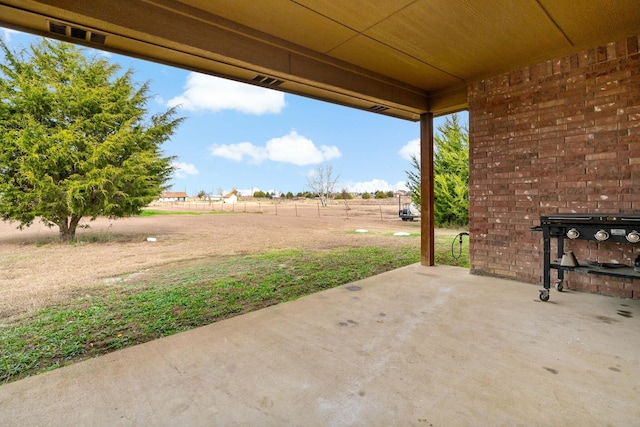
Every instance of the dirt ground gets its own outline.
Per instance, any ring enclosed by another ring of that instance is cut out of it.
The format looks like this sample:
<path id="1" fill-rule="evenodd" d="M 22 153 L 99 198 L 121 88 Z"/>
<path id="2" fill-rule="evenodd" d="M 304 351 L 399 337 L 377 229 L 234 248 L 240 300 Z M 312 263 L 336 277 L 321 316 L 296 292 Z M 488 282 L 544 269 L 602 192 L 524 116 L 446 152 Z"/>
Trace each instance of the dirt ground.
<path id="1" fill-rule="evenodd" d="M 342 246 L 379 246 L 412 245 L 419 249 L 421 239 L 396 237 L 395 232 L 420 233 L 420 222 L 402 222 L 393 206 L 382 208 L 374 206 L 369 208 L 344 210 L 340 208 L 322 210 L 320 218 L 315 207 L 280 206 L 277 215 L 272 207 L 260 207 L 262 213 L 253 212 L 245 206 L 237 205 L 233 212 L 212 215 L 163 215 L 112 220 L 100 218 L 90 223 L 90 229 L 80 229 L 77 234 L 79 242 L 72 244 L 59 244 L 57 227 L 50 229 L 37 222 L 20 232 L 14 224 L 0 222 L 0 324 L 76 295 L 82 295 L 83 290 L 133 279 L 152 269 L 176 262 L 262 252 L 275 249 L 321 249 Z M 355 232 L 359 229 L 367 232 Z"/>

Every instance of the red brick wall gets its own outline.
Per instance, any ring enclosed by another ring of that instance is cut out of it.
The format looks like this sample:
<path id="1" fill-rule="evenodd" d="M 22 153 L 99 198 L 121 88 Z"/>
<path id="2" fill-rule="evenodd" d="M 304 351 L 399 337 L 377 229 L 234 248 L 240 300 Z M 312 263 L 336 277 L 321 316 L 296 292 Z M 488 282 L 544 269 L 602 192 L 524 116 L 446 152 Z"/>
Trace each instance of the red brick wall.
<path id="1" fill-rule="evenodd" d="M 567 213 L 640 213 L 640 60 L 639 37 L 633 37 L 610 44 L 517 70 L 472 84 L 469 88 L 471 267 L 473 273 L 505 277 L 542 284 L 542 233 L 529 231 L 530 227 L 538 225 L 540 214 Z M 640 245 L 565 240 L 565 250 L 573 250 L 579 260 L 615 261 L 631 264 L 640 251 Z M 640 299 L 640 281 L 574 273 L 565 274 L 565 285 L 573 288 Z"/>

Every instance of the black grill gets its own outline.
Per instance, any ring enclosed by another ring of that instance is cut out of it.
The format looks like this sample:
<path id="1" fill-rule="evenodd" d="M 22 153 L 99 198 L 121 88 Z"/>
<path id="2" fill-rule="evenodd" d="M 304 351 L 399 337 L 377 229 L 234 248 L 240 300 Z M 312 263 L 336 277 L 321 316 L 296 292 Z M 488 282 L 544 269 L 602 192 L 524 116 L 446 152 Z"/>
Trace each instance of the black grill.
<path id="1" fill-rule="evenodd" d="M 640 215 L 600 214 L 558 214 L 554 215 L 540 216 L 541 227 L 543 232 L 547 229 L 550 236 L 555 237 L 562 235 L 566 238 L 572 239 L 621 242 L 636 243 L 640 242 Z"/>
<path id="2" fill-rule="evenodd" d="M 559 291 L 563 290 L 564 271 L 573 271 L 585 273 L 622 277 L 630 279 L 640 279 L 640 272 L 632 266 L 620 264 L 604 264 L 592 261 L 585 261 L 562 263 L 564 254 L 570 261 L 572 255 L 564 253 L 564 240 L 586 240 L 604 242 L 613 242 L 631 244 L 633 248 L 640 247 L 640 215 L 616 214 L 555 214 L 540 216 L 540 226 L 532 227 L 532 231 L 542 231 L 544 256 L 543 261 L 543 289 L 540 293 L 540 299 L 546 302 L 549 298 L 550 280 L 550 269 L 557 269 L 557 279 L 555 288 Z M 551 239 L 557 239 L 557 259 L 551 260 Z"/>

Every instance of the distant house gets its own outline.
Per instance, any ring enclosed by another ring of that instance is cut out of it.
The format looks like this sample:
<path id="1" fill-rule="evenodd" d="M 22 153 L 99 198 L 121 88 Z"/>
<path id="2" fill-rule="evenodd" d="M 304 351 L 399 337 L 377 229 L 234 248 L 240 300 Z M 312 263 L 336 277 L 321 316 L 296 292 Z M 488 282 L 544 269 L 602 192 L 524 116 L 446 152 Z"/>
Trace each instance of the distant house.
<path id="1" fill-rule="evenodd" d="M 188 197 L 186 192 L 166 192 L 162 193 L 158 200 L 160 202 L 185 202 L 187 198 Z"/>
<path id="2" fill-rule="evenodd" d="M 233 193 L 229 193 L 224 196 L 224 203 L 235 204 L 239 201 L 238 200 L 237 195 Z"/>

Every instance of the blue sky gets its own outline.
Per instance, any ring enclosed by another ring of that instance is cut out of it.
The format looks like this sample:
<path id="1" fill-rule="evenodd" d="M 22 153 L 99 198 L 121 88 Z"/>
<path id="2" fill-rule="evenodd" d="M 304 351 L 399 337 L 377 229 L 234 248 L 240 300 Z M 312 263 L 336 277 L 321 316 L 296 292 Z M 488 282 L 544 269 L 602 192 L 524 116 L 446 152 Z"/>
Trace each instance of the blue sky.
<path id="1" fill-rule="evenodd" d="M 294 193 L 306 191 L 307 176 L 323 165 L 330 165 L 339 177 L 336 188 L 359 192 L 381 190 L 405 189 L 406 171 L 411 168 L 410 154 L 418 154 L 419 123 L 402 120 L 196 73 L 104 52 L 111 62 L 120 64 L 123 70 L 131 68 L 136 71 L 135 82 L 150 82 L 150 92 L 154 96 L 147 106 L 151 114 L 179 105 L 178 114 L 186 119 L 163 148 L 165 155 L 176 156 L 175 164 L 176 170 L 170 183 L 173 191 L 184 191 L 193 196 L 201 190 L 215 194 L 221 189 L 226 192 L 234 188 L 247 195 L 256 190 Z M 3 29 L 0 34 L 11 49 L 27 48 L 30 44 L 38 42 L 39 37 Z M 467 126 L 468 114 L 460 113 L 461 123 Z M 442 117 L 435 119 L 435 129 L 445 121 Z"/>

